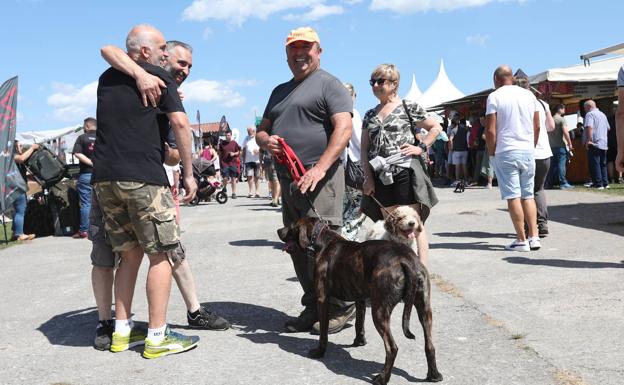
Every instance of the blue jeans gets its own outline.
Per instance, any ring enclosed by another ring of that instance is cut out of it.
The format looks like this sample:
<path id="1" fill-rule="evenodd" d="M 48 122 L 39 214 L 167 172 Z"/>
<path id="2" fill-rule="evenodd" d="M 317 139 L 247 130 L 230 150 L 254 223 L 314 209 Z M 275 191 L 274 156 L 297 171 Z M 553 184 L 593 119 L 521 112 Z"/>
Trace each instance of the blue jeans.
<path id="1" fill-rule="evenodd" d="M 589 165 L 592 181 L 594 187 L 606 187 L 608 184 L 608 178 L 606 162 L 606 156 L 607 150 L 602 150 L 594 146 L 590 146 L 588 150 L 588 159 Z"/>
<path id="2" fill-rule="evenodd" d="M 92 191 L 91 182 L 92 173 L 80 173 L 77 182 L 77 188 L 79 196 L 80 202 L 80 223 L 79 232 L 87 232 L 89 228 L 89 215 L 91 207 L 91 195 Z"/>
<path id="3" fill-rule="evenodd" d="M 556 185 L 562 186 L 568 184 L 566 177 L 566 163 L 568 159 L 568 155 L 566 147 L 551 147 L 552 152 L 553 154 L 549 176 L 547 180 L 547 185 L 551 186 Z"/>
<path id="4" fill-rule="evenodd" d="M 14 214 L 12 220 L 12 225 L 13 235 L 16 236 L 22 235 L 24 233 L 23 229 L 25 212 L 26 208 L 26 194 L 20 194 L 13 203 Z"/>

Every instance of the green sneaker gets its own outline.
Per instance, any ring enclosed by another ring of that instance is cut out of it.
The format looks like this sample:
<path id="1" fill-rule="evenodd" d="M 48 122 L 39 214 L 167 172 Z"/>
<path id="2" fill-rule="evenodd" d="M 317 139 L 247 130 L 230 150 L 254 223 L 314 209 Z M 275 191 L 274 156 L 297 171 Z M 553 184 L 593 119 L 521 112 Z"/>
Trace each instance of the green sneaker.
<path id="1" fill-rule="evenodd" d="M 125 336 L 117 332 L 113 332 L 112 336 L 112 340 L 110 350 L 112 352 L 121 352 L 129 349 L 136 346 L 143 345 L 147 336 L 147 330 L 145 325 L 135 325 L 130 331 L 130 334 Z"/>
<path id="2" fill-rule="evenodd" d="M 172 331 L 167 327 L 164 340 L 161 343 L 157 344 L 148 339 L 145 340 L 145 346 L 143 356 L 145 358 L 151 359 L 160 357 L 171 354 L 180 353 L 191 349 L 195 347 L 199 341 L 199 336 L 188 336 Z"/>

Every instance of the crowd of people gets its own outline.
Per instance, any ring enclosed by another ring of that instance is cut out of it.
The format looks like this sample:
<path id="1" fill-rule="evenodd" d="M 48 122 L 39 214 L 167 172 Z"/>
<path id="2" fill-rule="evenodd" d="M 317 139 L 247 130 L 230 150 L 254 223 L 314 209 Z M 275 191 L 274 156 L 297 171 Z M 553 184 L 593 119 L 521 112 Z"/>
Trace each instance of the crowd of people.
<path id="1" fill-rule="evenodd" d="M 548 234 L 548 215 L 544 187 L 549 177 L 563 189 L 572 188 L 565 178 L 566 159 L 573 146 L 564 118 L 565 106 L 556 106 L 552 115 L 548 103 L 537 98 L 525 77 L 514 75 L 509 65 L 496 68 L 493 78 L 495 89 L 488 97 L 484 114 L 471 116 L 469 126 L 454 112 L 444 126 L 416 102 L 399 98 L 400 72 L 394 64 L 379 64 L 370 75 L 371 92 L 379 102 L 361 117 L 354 107 L 355 89 L 319 67 L 323 51 L 316 31 L 306 26 L 292 30 L 285 40 L 285 55 L 293 78 L 273 88 L 258 127 L 250 126 L 240 146 L 227 129 L 223 140 L 216 145 L 209 141 L 196 157 L 212 162 L 212 184 L 222 178 L 235 200 L 241 171 L 246 175 L 250 198 L 260 197 L 260 178 L 267 179 L 273 206 L 281 205 L 282 222 L 286 227 L 306 216 L 319 216 L 348 239 L 356 240 L 365 215 L 380 220 L 400 206 L 412 206 L 424 224 L 438 201 L 431 179 L 430 158 L 434 164 L 433 176 L 455 176 L 459 183 L 476 182 L 481 175 L 490 189 L 495 171 L 502 200 L 506 200 L 516 237 L 506 250 L 527 251 L 541 248 L 541 239 Z M 118 353 L 143 344 L 145 358 L 155 358 L 192 349 L 200 339 L 172 331 L 167 325 L 166 314 L 173 277 L 185 301 L 189 326 L 213 330 L 226 330 L 231 324 L 199 303 L 190 263 L 180 239 L 180 204 L 191 200 L 198 189 L 193 174 L 189 124 L 178 89 L 191 72 L 193 50 L 188 44 L 174 40 L 166 41 L 162 33 L 150 25 L 138 25 L 127 34 L 126 52 L 112 45 L 101 48 L 102 57 L 112 66 L 99 77 L 97 118 L 85 118 L 86 133 L 78 139 L 73 151 L 81 163 L 78 184 L 81 202 L 80 228 L 74 237 L 91 239 L 92 285 L 99 316 L 94 347 Z M 302 292 L 300 314 L 284 323 L 286 332 L 319 331 L 316 293 L 313 283 L 314 260 L 297 247 L 291 251 L 291 258 Z M 606 158 L 609 124 L 592 99 L 585 102 L 584 144 L 588 151 L 593 186 L 607 188 Z M 147 277 L 148 319 L 147 328 L 132 321 L 132 303 L 138 272 L 144 253 L 150 258 Z M 329 333 L 339 332 L 355 315 L 355 305 L 331 297 Z M 284 154 L 284 141 L 297 154 L 306 172 L 298 181 L 277 158 Z M 617 109 L 618 150 L 615 162 L 618 172 L 624 172 L 624 110 Z M 430 253 L 425 226 L 417 235 L 418 258 L 425 267 Z M 18 150 L 15 160 L 20 165 L 36 148 L 36 144 L 26 151 Z M 31 237 L 21 231 L 19 214 L 13 222 L 17 238 Z M 624 98 L 624 68 L 617 83 Z M 25 196 L 16 201 L 16 213 L 25 203 Z M 114 291 L 115 320 L 110 311 Z M 185 187 L 180 197 L 179 182 Z"/>

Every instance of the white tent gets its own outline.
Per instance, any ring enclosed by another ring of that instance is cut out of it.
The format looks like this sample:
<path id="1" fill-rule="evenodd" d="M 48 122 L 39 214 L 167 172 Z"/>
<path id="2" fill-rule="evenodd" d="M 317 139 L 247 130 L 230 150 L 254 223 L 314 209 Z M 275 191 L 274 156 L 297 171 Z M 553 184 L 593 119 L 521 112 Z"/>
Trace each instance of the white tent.
<path id="1" fill-rule="evenodd" d="M 40 143 L 48 142 L 73 133 L 80 130 L 83 126 L 78 125 L 59 129 L 48 130 L 42 131 L 33 131 L 17 132 L 15 139 L 25 144 Z"/>
<path id="2" fill-rule="evenodd" d="M 417 84 L 415 78 L 415 74 L 412 74 L 412 81 L 410 89 L 403 99 L 405 99 L 413 101 L 418 102 L 422 95 L 422 93 Z"/>
<path id="3" fill-rule="evenodd" d="M 444 66 L 443 60 L 440 61 L 440 68 L 437 77 L 429 88 L 424 93 L 418 101 L 422 106 L 426 108 L 438 105 L 447 101 L 458 99 L 466 95 L 456 88 L 454 84 L 449 79 Z"/>
<path id="4" fill-rule="evenodd" d="M 607 48 L 591 52 L 580 56 L 581 60 L 583 60 L 585 65 L 589 64 L 590 59 L 598 56 L 605 55 L 624 55 L 624 43 L 616 45 Z"/>
<path id="5" fill-rule="evenodd" d="M 24 144 L 43 143 L 56 154 L 69 163 L 73 163 L 76 161 L 72 158 L 71 153 L 76 139 L 83 133 L 81 124 L 64 128 L 51 130 L 39 131 L 33 131 L 17 132 L 15 139 Z"/>
<path id="6" fill-rule="evenodd" d="M 620 56 L 601 60 L 592 61 L 591 65 L 587 66 L 580 64 L 567 67 L 553 68 L 530 77 L 529 80 L 533 84 L 545 81 L 558 82 L 589 82 L 616 81 L 619 69 L 624 65 L 624 56 Z"/>

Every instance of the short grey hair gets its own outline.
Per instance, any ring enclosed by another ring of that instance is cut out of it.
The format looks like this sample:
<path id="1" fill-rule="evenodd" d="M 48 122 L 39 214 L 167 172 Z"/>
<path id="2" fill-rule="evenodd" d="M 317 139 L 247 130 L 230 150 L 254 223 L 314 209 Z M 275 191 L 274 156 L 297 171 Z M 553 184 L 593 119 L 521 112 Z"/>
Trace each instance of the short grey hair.
<path id="1" fill-rule="evenodd" d="M 152 38 L 154 36 L 150 33 L 147 33 L 147 31 L 157 31 L 157 29 L 151 25 L 147 24 L 140 24 L 135 26 L 128 35 L 126 41 L 126 49 L 129 54 L 136 53 L 140 52 L 141 47 L 146 46 L 152 46 L 154 42 Z M 136 32 L 137 28 L 140 32 Z"/>
<path id="2" fill-rule="evenodd" d="M 350 83 L 346 82 L 342 84 L 346 87 L 352 97 L 356 96 L 355 90 L 353 85 Z"/>
<path id="3" fill-rule="evenodd" d="M 175 48 L 177 47 L 181 47 L 187 50 L 192 54 L 193 52 L 192 46 L 186 43 L 180 41 L 174 40 L 169 40 L 171 41 L 167 41 L 166 46 L 167 51 L 170 52 Z"/>

